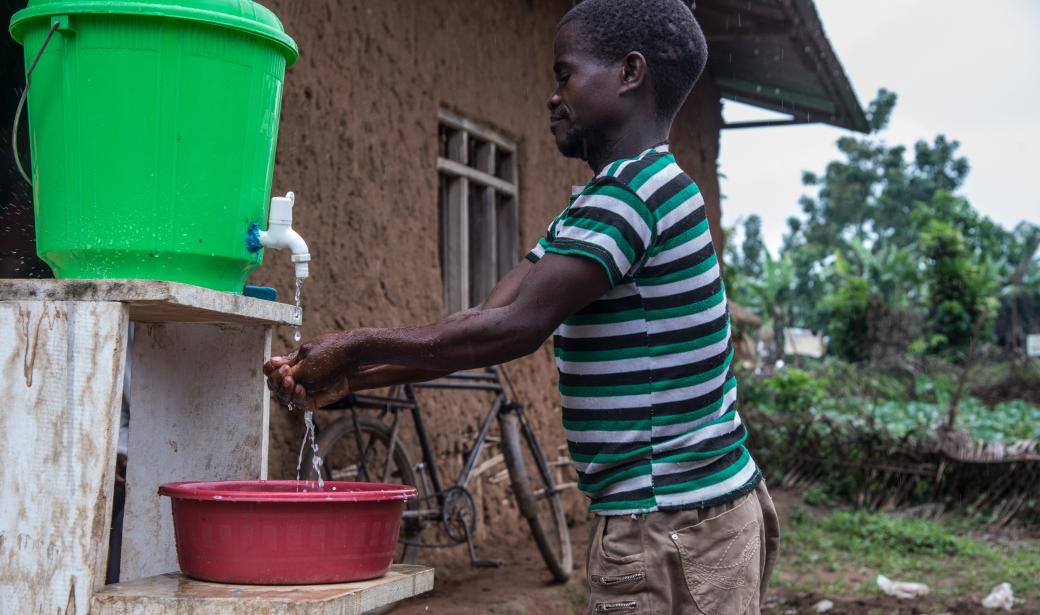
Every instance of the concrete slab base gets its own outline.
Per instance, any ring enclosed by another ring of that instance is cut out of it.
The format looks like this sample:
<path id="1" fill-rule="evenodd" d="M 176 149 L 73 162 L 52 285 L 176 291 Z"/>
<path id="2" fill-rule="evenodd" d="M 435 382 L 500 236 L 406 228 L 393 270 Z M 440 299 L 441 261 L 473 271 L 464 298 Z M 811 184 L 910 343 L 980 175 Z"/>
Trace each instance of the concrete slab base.
<path id="1" fill-rule="evenodd" d="M 97 615 L 182 615 L 191 614 L 224 615 L 357 615 L 433 590 L 434 568 L 415 565 L 394 565 L 386 575 L 377 579 L 343 584 L 296 586 L 265 586 L 210 583 L 191 579 L 179 573 L 165 574 L 107 586 L 93 595 L 91 613 Z"/>

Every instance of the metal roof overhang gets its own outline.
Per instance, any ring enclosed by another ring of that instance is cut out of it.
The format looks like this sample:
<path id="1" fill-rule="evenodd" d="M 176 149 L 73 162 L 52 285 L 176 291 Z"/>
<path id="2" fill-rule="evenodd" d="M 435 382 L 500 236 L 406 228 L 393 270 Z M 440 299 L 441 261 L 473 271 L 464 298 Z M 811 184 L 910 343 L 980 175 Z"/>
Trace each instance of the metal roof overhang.
<path id="1" fill-rule="evenodd" d="M 826 36 L 812 0 L 697 0 L 695 13 L 705 33 L 709 48 L 708 70 L 718 85 L 721 97 L 790 115 L 790 119 L 723 124 L 723 129 L 809 123 L 824 123 L 861 132 L 870 132 L 866 116 L 838 59 Z"/>

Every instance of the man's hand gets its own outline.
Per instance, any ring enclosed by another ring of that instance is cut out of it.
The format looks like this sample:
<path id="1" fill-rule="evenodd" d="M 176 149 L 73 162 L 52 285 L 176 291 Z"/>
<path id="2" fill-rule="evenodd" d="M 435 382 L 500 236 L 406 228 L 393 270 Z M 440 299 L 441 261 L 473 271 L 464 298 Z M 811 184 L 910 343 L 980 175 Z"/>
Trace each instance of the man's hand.
<path id="1" fill-rule="evenodd" d="M 263 366 L 269 389 L 284 403 L 295 403 L 315 408 L 319 408 L 345 396 L 351 391 L 349 381 L 358 372 L 359 364 L 353 351 L 350 331 L 323 335 L 305 343 L 286 357 L 273 357 Z"/>

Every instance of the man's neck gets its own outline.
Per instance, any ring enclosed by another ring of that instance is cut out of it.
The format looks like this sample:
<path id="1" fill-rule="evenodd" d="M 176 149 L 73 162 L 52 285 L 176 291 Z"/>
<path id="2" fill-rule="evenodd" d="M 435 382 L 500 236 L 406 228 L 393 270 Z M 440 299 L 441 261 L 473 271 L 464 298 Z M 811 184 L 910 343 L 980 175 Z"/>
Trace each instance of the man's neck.
<path id="1" fill-rule="evenodd" d="M 636 157 L 647 150 L 667 141 L 670 126 L 653 125 L 649 126 L 626 127 L 614 135 L 606 138 L 600 148 L 595 152 L 590 152 L 586 160 L 593 172 L 597 175 L 609 164 L 617 160 Z"/>

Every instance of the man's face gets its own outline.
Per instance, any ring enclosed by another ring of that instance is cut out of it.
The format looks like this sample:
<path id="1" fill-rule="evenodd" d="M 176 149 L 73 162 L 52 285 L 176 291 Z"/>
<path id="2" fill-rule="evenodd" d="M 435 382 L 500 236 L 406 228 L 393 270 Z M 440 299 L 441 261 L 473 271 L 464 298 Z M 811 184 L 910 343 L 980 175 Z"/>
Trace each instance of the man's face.
<path id="1" fill-rule="evenodd" d="M 588 160 L 590 153 L 602 147 L 606 140 L 605 129 L 616 124 L 620 113 L 618 91 L 619 68 L 612 63 L 605 62 L 582 49 L 578 42 L 581 36 L 581 25 L 576 21 L 571 21 L 557 31 L 554 48 L 554 73 L 557 85 L 547 104 L 550 114 L 550 129 L 555 137 L 558 148 L 564 156 Z"/>

